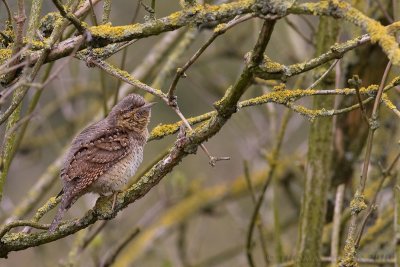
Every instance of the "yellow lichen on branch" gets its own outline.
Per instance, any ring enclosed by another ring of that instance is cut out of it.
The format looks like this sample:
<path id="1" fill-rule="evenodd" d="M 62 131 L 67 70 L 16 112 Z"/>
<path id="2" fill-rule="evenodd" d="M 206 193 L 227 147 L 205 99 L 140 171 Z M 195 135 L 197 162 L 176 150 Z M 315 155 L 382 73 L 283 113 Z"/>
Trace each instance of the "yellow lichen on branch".
<path id="1" fill-rule="evenodd" d="M 118 26 L 112 26 L 110 22 L 106 24 L 97 26 L 94 26 L 89 29 L 93 37 L 111 38 L 116 39 L 120 38 L 127 34 L 140 33 L 142 32 L 142 29 L 139 24 L 130 25 Z"/>
<path id="2" fill-rule="evenodd" d="M 400 27 L 399 23 L 397 21 L 394 25 L 384 26 L 377 21 L 367 16 L 347 2 L 334 0 L 336 1 L 320 1 L 316 3 L 306 3 L 294 6 L 289 9 L 289 13 L 296 14 L 311 14 L 317 16 L 329 16 L 346 20 L 368 32 L 371 38 L 371 41 L 379 44 L 385 53 L 394 65 L 400 65 L 400 49 L 394 35 L 395 31 Z"/>
<path id="3" fill-rule="evenodd" d="M 5 48 L 7 49 L 0 49 L 0 64 L 2 64 L 11 57 L 12 53 L 12 49 L 11 49 Z"/>
<path id="4" fill-rule="evenodd" d="M 396 41 L 395 37 L 394 36 L 389 34 L 387 28 L 386 28 L 378 22 L 376 21 L 370 21 L 367 26 L 367 30 L 371 37 L 371 42 L 373 43 L 378 42 L 379 44 L 392 62 L 392 64 L 396 65 L 400 65 L 400 50 L 399 45 Z"/>

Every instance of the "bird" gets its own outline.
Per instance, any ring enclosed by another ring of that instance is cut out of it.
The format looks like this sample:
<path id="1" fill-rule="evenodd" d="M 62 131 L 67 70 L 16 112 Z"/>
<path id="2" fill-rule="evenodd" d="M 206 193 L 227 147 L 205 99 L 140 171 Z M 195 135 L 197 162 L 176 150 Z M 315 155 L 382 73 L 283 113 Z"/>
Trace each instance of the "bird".
<path id="1" fill-rule="evenodd" d="M 151 107 L 156 103 L 147 103 L 143 97 L 137 94 L 129 94 L 116 104 L 105 118 L 88 126 L 74 138 L 66 155 L 60 173 L 60 175 L 63 185 L 61 192 L 61 202 L 58 210 L 49 228 L 49 232 L 54 232 L 57 228 L 67 210 L 75 203 L 78 198 L 87 193 L 97 193 L 102 196 L 107 196 L 114 194 L 113 210 L 115 205 L 116 194 L 121 191 L 128 181 L 135 173 L 143 159 L 143 150 L 149 136 L 148 127 L 151 115 Z"/>

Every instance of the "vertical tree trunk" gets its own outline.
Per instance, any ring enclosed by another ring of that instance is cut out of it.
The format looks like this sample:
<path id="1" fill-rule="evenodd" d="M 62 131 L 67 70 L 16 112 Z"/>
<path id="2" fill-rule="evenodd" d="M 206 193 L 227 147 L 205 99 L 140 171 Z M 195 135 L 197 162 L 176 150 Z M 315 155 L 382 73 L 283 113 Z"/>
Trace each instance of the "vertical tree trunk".
<path id="1" fill-rule="evenodd" d="M 296 266 L 303 267 L 316 266 L 320 266 L 320 255 L 322 236 L 322 230 L 325 218 L 327 192 L 329 187 L 331 175 L 330 166 L 331 162 L 332 140 L 332 118 L 319 118 L 311 124 L 309 139 L 309 144 L 308 159 L 302 204 Z M 335 42 L 338 31 L 338 23 L 331 18 L 321 17 L 317 35 L 317 45 L 316 54 L 318 55 L 329 49 L 329 47 Z M 333 97 L 320 96 L 314 98 L 313 109 L 319 109 L 324 108 L 328 109 L 333 107 L 334 101 Z M 334 87 L 334 73 L 333 71 L 319 84 L 318 89 L 329 89 Z M 324 73 L 330 65 L 326 64 L 321 70 L 320 74 Z"/>

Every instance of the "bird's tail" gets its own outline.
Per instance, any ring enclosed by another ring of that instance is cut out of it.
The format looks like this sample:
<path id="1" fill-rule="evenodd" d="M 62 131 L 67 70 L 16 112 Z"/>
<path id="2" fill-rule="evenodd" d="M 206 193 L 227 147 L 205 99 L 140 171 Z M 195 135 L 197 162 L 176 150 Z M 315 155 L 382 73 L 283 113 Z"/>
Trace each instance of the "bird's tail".
<path id="1" fill-rule="evenodd" d="M 71 197 L 71 194 L 65 193 L 63 189 L 59 194 L 58 196 L 62 194 L 62 197 L 60 206 L 50 226 L 48 231 L 50 232 L 54 232 L 60 223 L 66 212 L 71 206 L 73 204 L 74 200 L 75 199 Z"/>
<path id="2" fill-rule="evenodd" d="M 67 210 L 64 205 L 61 204 L 61 205 L 58 210 L 56 215 L 51 224 L 48 230 L 50 232 L 54 232 L 58 226 L 65 213 Z"/>

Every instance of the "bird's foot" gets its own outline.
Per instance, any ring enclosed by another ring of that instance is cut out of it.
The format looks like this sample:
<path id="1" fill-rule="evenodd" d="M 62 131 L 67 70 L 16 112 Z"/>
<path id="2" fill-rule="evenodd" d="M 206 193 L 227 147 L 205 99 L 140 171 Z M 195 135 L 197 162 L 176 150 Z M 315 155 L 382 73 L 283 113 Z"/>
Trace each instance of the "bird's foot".
<path id="1" fill-rule="evenodd" d="M 123 191 L 117 191 L 113 192 L 113 200 L 112 207 L 112 211 L 114 211 L 117 198 L 118 193 L 120 193 Z"/>

